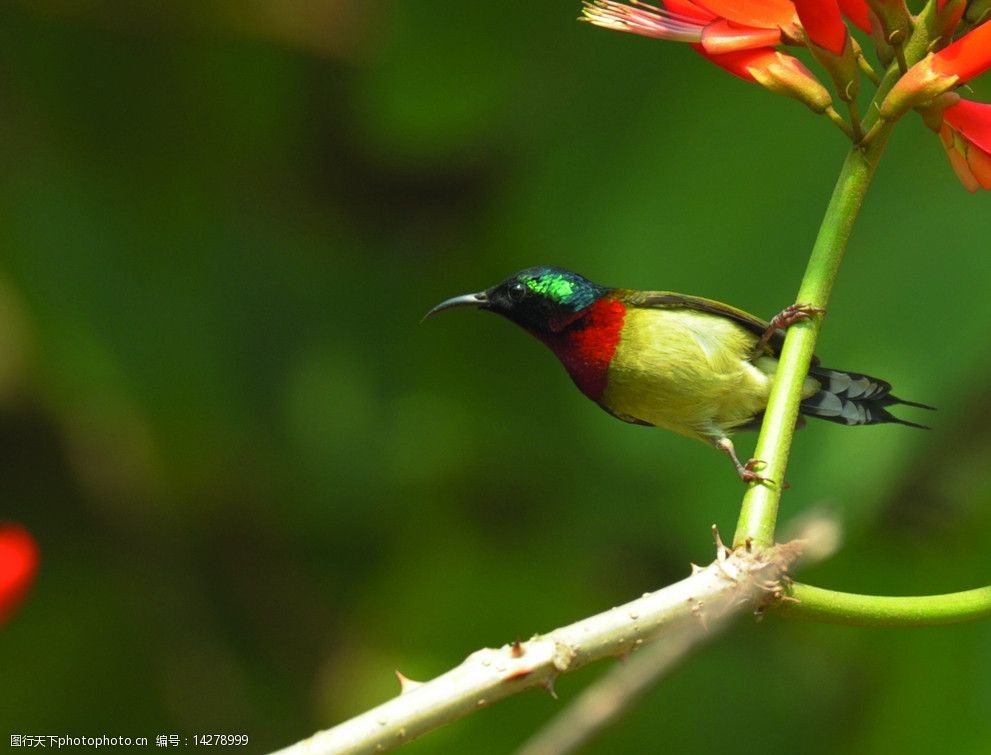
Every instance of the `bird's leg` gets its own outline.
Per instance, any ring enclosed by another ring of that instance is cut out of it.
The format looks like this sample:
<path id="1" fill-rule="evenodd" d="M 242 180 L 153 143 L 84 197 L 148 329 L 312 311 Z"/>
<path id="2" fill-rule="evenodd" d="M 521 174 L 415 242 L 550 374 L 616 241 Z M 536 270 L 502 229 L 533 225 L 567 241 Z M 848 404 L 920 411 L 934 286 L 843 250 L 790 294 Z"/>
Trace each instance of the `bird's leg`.
<path id="1" fill-rule="evenodd" d="M 786 329 L 796 322 L 806 319 L 816 314 L 823 314 L 826 310 L 807 304 L 791 304 L 773 317 L 761 337 L 755 348 L 755 353 L 761 354 L 775 332 L 780 329 Z"/>
<path id="2" fill-rule="evenodd" d="M 746 483 L 753 482 L 774 482 L 754 471 L 755 467 L 764 463 L 760 459 L 751 458 L 745 463 L 741 463 L 736 454 L 734 444 L 728 437 L 723 436 L 712 440 L 715 447 L 727 454 L 732 461 L 741 480 Z"/>

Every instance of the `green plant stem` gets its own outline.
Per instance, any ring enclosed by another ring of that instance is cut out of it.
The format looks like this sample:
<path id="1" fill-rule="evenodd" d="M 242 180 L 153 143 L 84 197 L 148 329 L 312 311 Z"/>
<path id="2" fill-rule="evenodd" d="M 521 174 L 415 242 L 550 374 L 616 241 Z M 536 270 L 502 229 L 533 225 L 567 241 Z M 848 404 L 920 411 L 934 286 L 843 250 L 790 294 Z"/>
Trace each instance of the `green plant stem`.
<path id="1" fill-rule="evenodd" d="M 856 142 L 860 137 L 855 135 L 852 125 L 846 122 L 842 116 L 838 113 L 831 104 L 823 113 L 852 141 Z"/>
<path id="2" fill-rule="evenodd" d="M 767 464 L 759 470 L 768 481 L 751 484 L 744 496 L 733 543 L 736 548 L 749 542 L 756 548 L 772 546 L 783 481 L 798 415 L 801 387 L 809 367 L 821 324 L 821 316 L 792 325 L 786 337 L 754 456 Z M 796 302 L 825 309 L 848 239 L 879 160 L 895 123 L 878 119 L 878 107 L 901 75 L 898 64 L 892 64 L 879 85 L 862 125 L 869 130 L 864 142 L 851 148 L 843 165 L 818 233 L 797 297 Z M 902 48 L 909 67 L 926 55 L 929 43 L 928 32 L 937 4 L 929 2 L 918 18 L 914 31 Z"/>
<path id="3" fill-rule="evenodd" d="M 877 87 L 880 83 L 881 79 L 864 55 L 858 43 L 855 49 L 857 50 L 856 57 L 858 65 L 863 74 Z"/>
<path id="4" fill-rule="evenodd" d="M 854 143 L 859 143 L 863 140 L 864 134 L 862 127 L 862 122 L 858 106 L 855 100 L 851 100 L 847 102 L 850 119 L 851 130 Z"/>
<path id="5" fill-rule="evenodd" d="M 766 466 L 758 471 L 772 482 L 753 483 L 745 494 L 733 546 L 741 546 L 749 539 L 755 547 L 767 547 L 773 544 L 775 526 L 783 481 L 798 413 L 801 389 L 809 368 L 821 323 L 821 316 L 797 323 L 788 330 L 754 456 L 766 462 Z M 865 150 L 853 146 L 845 160 L 819 230 L 797 297 L 797 302 L 825 309 L 849 237 L 893 124 L 883 124 Z"/>
<path id="6" fill-rule="evenodd" d="M 796 583 L 790 587 L 789 596 L 795 600 L 785 600 L 775 605 L 773 610 L 781 616 L 854 626 L 907 627 L 936 626 L 978 619 L 991 616 L 991 586 L 959 592 L 938 595 L 899 597 L 865 595 L 833 591 Z"/>

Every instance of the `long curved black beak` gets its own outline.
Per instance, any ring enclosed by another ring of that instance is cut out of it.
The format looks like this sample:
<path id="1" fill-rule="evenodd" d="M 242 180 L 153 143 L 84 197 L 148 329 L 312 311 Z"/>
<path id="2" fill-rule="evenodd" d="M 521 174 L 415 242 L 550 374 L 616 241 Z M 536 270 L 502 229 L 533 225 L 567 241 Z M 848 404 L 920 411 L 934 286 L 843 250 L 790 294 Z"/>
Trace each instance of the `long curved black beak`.
<path id="1" fill-rule="evenodd" d="M 438 312 L 449 309 L 466 307 L 479 308 L 485 308 L 489 301 L 486 292 L 478 292 L 480 293 L 467 294 L 450 298 L 442 302 L 434 307 L 421 319 L 421 323 Z"/>

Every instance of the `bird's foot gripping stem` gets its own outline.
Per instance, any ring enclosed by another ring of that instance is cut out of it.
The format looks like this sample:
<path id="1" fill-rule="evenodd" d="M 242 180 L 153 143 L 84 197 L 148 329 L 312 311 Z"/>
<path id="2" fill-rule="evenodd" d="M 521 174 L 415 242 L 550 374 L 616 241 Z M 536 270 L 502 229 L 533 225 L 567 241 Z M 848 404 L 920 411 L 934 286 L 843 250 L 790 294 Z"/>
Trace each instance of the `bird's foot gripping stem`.
<path id="1" fill-rule="evenodd" d="M 756 353 L 760 354 L 773 336 L 778 330 L 786 329 L 797 322 L 807 319 L 816 314 L 825 314 L 824 309 L 807 304 L 799 304 L 795 303 L 785 308 L 771 319 L 755 349 Z"/>
<path id="2" fill-rule="evenodd" d="M 769 483 L 773 484 L 773 481 L 755 471 L 757 467 L 762 466 L 764 461 L 754 458 L 750 458 L 746 463 L 741 463 L 735 452 L 735 448 L 731 440 L 727 437 L 721 437 L 714 441 L 714 446 L 729 456 L 741 480 L 745 483 L 755 482 L 762 483 Z"/>

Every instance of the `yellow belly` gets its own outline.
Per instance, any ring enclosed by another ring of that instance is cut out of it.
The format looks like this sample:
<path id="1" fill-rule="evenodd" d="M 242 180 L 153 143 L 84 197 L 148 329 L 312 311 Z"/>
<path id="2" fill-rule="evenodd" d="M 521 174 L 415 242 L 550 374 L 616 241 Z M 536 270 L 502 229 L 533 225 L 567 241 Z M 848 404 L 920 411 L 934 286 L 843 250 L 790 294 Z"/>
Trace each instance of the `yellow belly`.
<path id="1" fill-rule="evenodd" d="M 704 313 L 687 310 L 630 309 L 627 314 L 617 351 L 611 363 L 602 403 L 618 414 L 672 430 L 687 436 L 709 441 L 722 437 L 750 421 L 765 408 L 777 360 L 769 355 L 751 360 L 758 337 L 730 320 Z M 810 378 L 803 390 L 803 399 L 819 390 L 819 384 Z"/>

